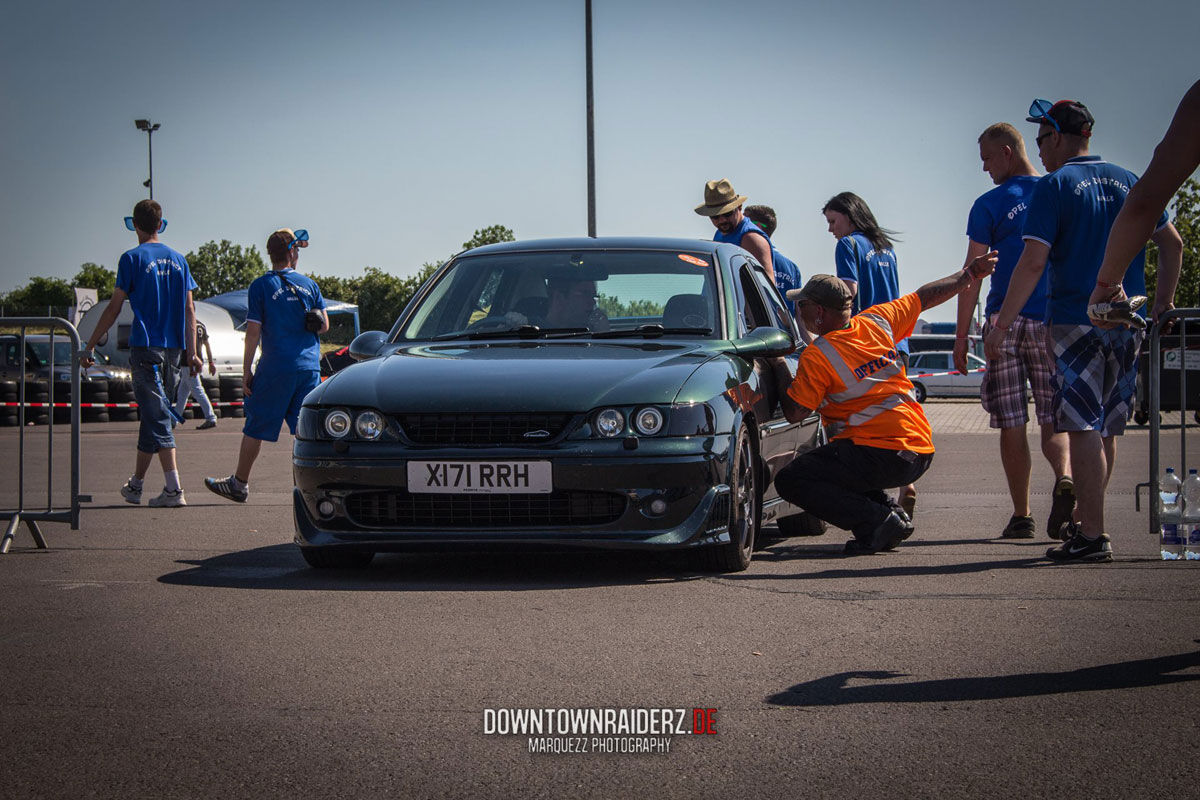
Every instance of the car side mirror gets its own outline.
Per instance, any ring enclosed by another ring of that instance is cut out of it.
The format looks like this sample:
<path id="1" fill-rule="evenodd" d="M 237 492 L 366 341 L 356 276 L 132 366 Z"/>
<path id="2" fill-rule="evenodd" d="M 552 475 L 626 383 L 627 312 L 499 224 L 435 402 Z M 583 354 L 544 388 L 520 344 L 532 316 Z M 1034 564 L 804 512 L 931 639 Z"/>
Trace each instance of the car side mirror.
<path id="1" fill-rule="evenodd" d="M 382 347 L 386 343 L 388 334 L 381 331 L 367 331 L 354 338 L 349 347 L 349 354 L 358 361 L 370 359 L 378 355 Z"/>
<path id="2" fill-rule="evenodd" d="M 796 351 L 796 343 L 792 336 L 785 331 L 774 327 L 759 327 L 749 333 L 745 336 L 732 341 L 732 352 L 746 359 L 779 357 L 788 355 Z"/>

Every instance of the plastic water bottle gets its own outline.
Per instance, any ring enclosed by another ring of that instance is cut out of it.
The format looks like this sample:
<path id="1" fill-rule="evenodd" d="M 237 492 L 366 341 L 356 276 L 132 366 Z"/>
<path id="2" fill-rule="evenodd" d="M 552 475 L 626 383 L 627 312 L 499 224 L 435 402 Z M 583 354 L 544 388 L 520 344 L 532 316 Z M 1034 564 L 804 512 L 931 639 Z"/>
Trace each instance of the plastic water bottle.
<path id="1" fill-rule="evenodd" d="M 1163 560 L 1178 560 L 1183 558 L 1183 551 L 1181 493 L 1182 485 L 1173 468 L 1167 468 L 1166 473 L 1160 484 L 1159 510 L 1160 514 L 1160 552 Z"/>
<path id="2" fill-rule="evenodd" d="M 1188 476 L 1183 484 L 1184 506 L 1183 518 L 1184 522 L 1182 535 L 1184 548 L 1184 557 L 1189 560 L 1200 560 L 1200 476 L 1197 469 L 1190 469 Z"/>

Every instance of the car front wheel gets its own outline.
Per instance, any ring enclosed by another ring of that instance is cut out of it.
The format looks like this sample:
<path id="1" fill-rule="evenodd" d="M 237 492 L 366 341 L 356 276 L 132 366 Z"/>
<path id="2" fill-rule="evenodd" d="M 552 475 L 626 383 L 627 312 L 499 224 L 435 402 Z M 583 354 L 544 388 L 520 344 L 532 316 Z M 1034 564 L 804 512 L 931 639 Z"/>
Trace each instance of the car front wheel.
<path id="1" fill-rule="evenodd" d="M 738 433 L 733 451 L 730 485 L 730 512 L 729 529 L 730 541 L 725 544 L 701 548 L 692 552 L 697 560 L 697 567 L 706 571 L 734 572 L 745 570 L 749 565 L 761 520 L 761 495 L 754 466 L 755 460 L 750 438 L 743 427 Z"/>
<path id="2" fill-rule="evenodd" d="M 919 382 L 914 382 L 913 385 L 916 398 L 919 403 L 924 403 L 927 396 L 926 388 Z"/>

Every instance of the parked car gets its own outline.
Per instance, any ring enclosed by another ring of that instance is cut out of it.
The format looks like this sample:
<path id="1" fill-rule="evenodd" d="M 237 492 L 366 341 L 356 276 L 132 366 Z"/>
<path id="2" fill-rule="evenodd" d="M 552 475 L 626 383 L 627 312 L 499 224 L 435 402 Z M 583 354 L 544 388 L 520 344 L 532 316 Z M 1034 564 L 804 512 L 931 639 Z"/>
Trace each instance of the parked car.
<path id="1" fill-rule="evenodd" d="M 69 381 L 71 377 L 71 367 L 77 355 L 71 339 L 64 335 L 55 335 L 53 346 L 53 359 L 51 359 L 51 344 L 49 334 L 28 334 L 24 336 L 25 352 L 25 374 L 28 380 L 40 380 Z M 0 338 L 0 379 L 19 380 L 21 376 L 21 351 L 22 337 L 18 334 L 2 334 Z M 81 380 L 130 380 L 130 370 L 114 366 L 103 353 L 96 353 L 96 362 L 93 366 L 81 371 Z"/>
<path id="2" fill-rule="evenodd" d="M 218 374 L 241 375 L 243 364 L 245 340 L 244 330 L 239 330 L 231 313 L 221 306 L 204 301 L 195 301 L 196 320 L 205 326 L 209 336 L 209 342 Z M 113 326 L 101 335 L 95 348 L 96 355 L 105 355 L 115 365 L 127 368 L 129 357 L 129 340 L 133 322 L 133 314 L 130 302 L 126 300 Z M 106 301 L 88 310 L 77 326 L 81 339 L 86 342 L 93 332 L 107 306 Z"/>
<path id="3" fill-rule="evenodd" d="M 908 375 L 913 384 L 918 402 L 924 402 L 927 397 L 979 397 L 984 374 L 980 370 L 985 367 L 985 360 L 972 353 L 967 353 L 969 375 L 964 375 L 955 371 L 952 352 L 932 352 L 911 353 L 908 371 Z"/>
<path id="4" fill-rule="evenodd" d="M 772 482 L 779 469 L 823 439 L 818 417 L 791 424 L 782 415 L 766 358 L 781 355 L 795 371 L 797 331 L 773 284 L 749 253 L 732 245 L 693 240 L 608 238 L 529 241 L 480 247 L 459 255 L 431 275 L 388 333 L 364 332 L 350 345 L 357 362 L 333 374 L 304 400 L 293 450 L 295 541 L 313 568 L 365 566 L 377 551 L 535 545 L 685 551 L 699 568 L 733 572 L 747 568 L 764 522 L 775 520 L 782 536 L 821 534 L 824 524 L 778 497 Z M 554 319 L 565 298 L 595 309 L 568 325 Z"/>

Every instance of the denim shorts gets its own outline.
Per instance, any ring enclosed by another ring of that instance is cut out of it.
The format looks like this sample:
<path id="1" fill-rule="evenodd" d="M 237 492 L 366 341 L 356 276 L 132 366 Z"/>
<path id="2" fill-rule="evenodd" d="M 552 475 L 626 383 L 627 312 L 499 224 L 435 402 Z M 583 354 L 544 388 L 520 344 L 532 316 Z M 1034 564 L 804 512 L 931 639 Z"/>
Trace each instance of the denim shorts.
<path id="1" fill-rule="evenodd" d="M 242 431 L 245 436 L 263 441 L 274 442 L 278 440 L 282 422 L 286 421 L 290 431 L 294 436 L 300 408 L 306 395 L 320 384 L 320 370 L 305 370 L 276 372 L 262 369 L 261 364 L 251 383 L 251 394 L 244 399 L 246 421 Z"/>
<path id="2" fill-rule="evenodd" d="M 172 433 L 173 421 L 169 408 L 173 407 L 172 398 L 176 396 L 179 374 L 180 348 L 131 347 L 129 357 L 135 400 L 138 406 L 140 421 L 137 450 L 148 453 L 155 453 L 160 449 L 177 447 Z M 161 387 L 155 371 L 156 366 L 161 376 Z"/>

